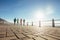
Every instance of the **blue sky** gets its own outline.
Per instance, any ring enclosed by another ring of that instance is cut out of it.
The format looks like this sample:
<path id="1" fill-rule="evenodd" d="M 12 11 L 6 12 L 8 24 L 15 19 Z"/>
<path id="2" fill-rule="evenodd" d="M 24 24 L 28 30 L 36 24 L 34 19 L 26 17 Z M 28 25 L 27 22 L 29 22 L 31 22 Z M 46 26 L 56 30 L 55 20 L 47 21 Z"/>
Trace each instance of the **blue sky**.
<path id="1" fill-rule="evenodd" d="M 43 19 L 53 19 L 51 18 L 59 19 L 60 17 L 60 0 L 0 0 L 0 17 L 7 20 L 8 21 L 13 22 L 13 20 L 15 17 L 21 19 L 19 18 L 26 19 L 27 21 L 31 21 Z"/>

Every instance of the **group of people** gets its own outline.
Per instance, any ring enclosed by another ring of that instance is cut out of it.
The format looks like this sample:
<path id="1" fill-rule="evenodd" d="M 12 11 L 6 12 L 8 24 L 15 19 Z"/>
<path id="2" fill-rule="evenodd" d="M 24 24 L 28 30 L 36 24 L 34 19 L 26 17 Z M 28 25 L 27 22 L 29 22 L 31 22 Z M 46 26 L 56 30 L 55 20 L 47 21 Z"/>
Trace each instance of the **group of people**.
<path id="1" fill-rule="evenodd" d="M 20 24 L 22 27 L 22 24 L 24 27 L 25 23 L 25 18 L 24 20 L 20 19 Z M 19 24 L 19 19 L 14 18 L 14 26 L 16 23 Z M 21 23 L 23 22 L 23 24 Z"/>

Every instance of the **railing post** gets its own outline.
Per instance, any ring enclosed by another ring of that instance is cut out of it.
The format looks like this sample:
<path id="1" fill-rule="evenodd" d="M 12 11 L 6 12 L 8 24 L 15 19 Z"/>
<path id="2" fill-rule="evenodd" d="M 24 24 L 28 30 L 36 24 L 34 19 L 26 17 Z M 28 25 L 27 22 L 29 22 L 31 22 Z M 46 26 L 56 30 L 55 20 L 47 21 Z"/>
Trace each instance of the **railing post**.
<path id="1" fill-rule="evenodd" d="M 52 27 L 55 27 L 54 19 L 52 19 Z"/>
<path id="2" fill-rule="evenodd" d="M 33 23 L 32 21 L 32 25 L 33 27 Z"/>
<path id="3" fill-rule="evenodd" d="M 6 29 L 6 38 L 7 36 L 7 27 Z"/>
<path id="4" fill-rule="evenodd" d="M 27 21 L 27 25 L 28 27 L 28 23 Z"/>
<path id="5" fill-rule="evenodd" d="M 39 21 L 39 27 L 41 27 L 41 21 Z"/>

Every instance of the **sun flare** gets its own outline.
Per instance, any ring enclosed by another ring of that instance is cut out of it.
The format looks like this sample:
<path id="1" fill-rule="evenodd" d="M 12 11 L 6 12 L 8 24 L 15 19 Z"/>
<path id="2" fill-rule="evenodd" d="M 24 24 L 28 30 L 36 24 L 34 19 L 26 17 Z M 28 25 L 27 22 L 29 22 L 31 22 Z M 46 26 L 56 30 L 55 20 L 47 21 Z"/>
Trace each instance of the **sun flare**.
<path id="1" fill-rule="evenodd" d="M 43 11 L 38 10 L 37 12 L 36 10 L 35 17 L 37 20 L 42 20 L 45 16 Z"/>

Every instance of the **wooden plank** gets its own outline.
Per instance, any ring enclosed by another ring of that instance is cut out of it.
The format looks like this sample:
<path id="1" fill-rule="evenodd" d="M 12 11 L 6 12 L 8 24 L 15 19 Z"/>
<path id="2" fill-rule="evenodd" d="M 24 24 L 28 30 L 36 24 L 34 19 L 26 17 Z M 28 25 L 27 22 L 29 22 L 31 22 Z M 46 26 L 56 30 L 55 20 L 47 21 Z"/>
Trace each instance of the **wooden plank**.
<path id="1" fill-rule="evenodd" d="M 47 36 L 60 40 L 60 37 L 55 36 L 47 34 L 46 33 Z"/>
<path id="2" fill-rule="evenodd" d="M 49 40 L 57 40 L 57 39 L 44 35 L 40 34 L 42 35 L 39 35 L 39 37 L 45 38 Z"/>
<path id="3" fill-rule="evenodd" d="M 12 36 L 14 37 L 7 37 L 3 39 L 5 40 L 19 40 L 15 37 L 17 36 Z"/>
<path id="4" fill-rule="evenodd" d="M 37 36 L 31 35 L 26 35 L 30 38 L 35 38 Z"/>
<path id="5" fill-rule="evenodd" d="M 33 40 L 33 39 L 25 37 L 20 40 Z"/>
<path id="6" fill-rule="evenodd" d="M 33 39 L 38 40 L 46 40 L 40 37 L 36 37 Z"/>
<path id="7" fill-rule="evenodd" d="M 18 39 L 22 38 L 26 37 L 22 34 L 15 34 L 20 38 Z"/>
<path id="8" fill-rule="evenodd" d="M 7 35 L 2 34 L 0 34 L 0 38 L 3 38 Z"/>

